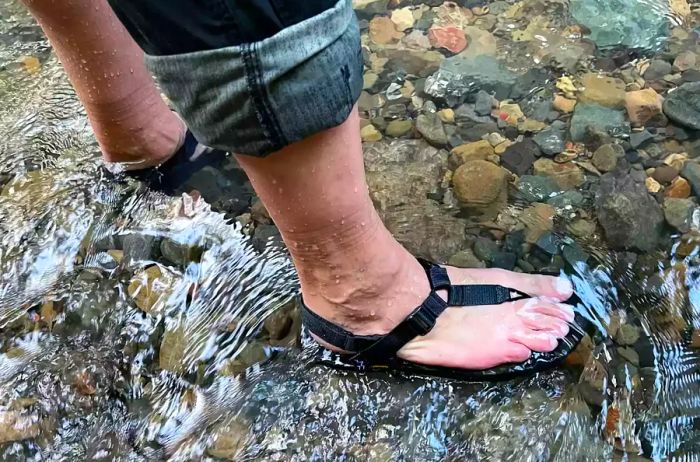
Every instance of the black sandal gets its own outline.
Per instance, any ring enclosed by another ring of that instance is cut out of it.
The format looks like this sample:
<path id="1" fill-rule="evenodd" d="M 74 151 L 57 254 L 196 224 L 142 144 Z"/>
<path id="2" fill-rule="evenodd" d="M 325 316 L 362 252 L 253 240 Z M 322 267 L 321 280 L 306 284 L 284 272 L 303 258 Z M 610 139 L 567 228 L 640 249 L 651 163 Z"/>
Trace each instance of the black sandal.
<path id="1" fill-rule="evenodd" d="M 324 354 L 322 362 L 332 366 L 362 371 L 370 371 L 391 369 L 402 373 L 445 377 L 476 381 L 489 380 L 503 380 L 556 367 L 568 354 L 573 351 L 591 327 L 591 323 L 577 313 L 583 310 L 581 300 L 575 295 L 565 302 L 575 307 L 577 314 L 568 335 L 559 341 L 559 345 L 554 351 L 547 353 L 534 352 L 527 361 L 516 364 L 507 364 L 484 370 L 470 370 L 441 367 L 426 366 L 402 360 L 396 357 L 396 353 L 405 345 L 416 337 L 425 335 L 432 330 L 438 317 L 449 307 L 458 306 L 462 307 L 486 305 L 495 305 L 531 297 L 524 293 L 498 285 L 452 285 L 445 268 L 419 259 L 426 272 L 431 286 L 431 291 L 428 297 L 412 314 L 386 335 L 357 336 L 312 312 L 302 300 L 302 321 L 307 330 L 329 344 L 347 352 L 354 352 L 347 354 Z M 447 290 L 449 295 L 447 303 L 437 294 L 437 290 Z"/>

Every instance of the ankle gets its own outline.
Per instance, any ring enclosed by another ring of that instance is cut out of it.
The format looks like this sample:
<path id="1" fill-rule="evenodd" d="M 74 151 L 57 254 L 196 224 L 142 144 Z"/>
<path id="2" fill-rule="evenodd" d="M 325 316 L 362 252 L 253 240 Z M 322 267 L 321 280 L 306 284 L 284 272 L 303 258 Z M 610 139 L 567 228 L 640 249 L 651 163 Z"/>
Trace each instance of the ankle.
<path id="1" fill-rule="evenodd" d="M 129 97 L 125 101 L 97 104 L 93 103 L 88 105 L 91 124 L 105 161 L 112 164 L 118 164 L 125 170 L 135 170 L 158 166 L 170 159 L 182 145 L 185 139 L 187 128 L 183 120 L 175 113 L 163 106 L 162 101 L 146 102 L 135 102 Z"/>
<path id="2" fill-rule="evenodd" d="M 429 291 L 429 286 L 421 265 L 394 239 L 377 218 L 378 225 L 370 227 L 363 233 L 352 233 L 350 238 L 345 236 L 328 241 L 332 248 L 322 243 L 310 244 L 314 249 L 313 253 L 294 251 L 290 248 L 299 274 L 303 293 L 306 304 L 321 316 L 334 322 L 357 334 L 364 335 L 387 333 L 423 301 Z"/>

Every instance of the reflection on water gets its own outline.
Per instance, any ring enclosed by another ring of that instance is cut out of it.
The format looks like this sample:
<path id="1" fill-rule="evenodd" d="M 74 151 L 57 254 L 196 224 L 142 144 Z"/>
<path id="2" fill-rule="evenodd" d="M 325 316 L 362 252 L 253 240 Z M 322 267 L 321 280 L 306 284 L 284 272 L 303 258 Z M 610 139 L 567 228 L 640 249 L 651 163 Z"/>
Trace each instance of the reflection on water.
<path id="1" fill-rule="evenodd" d="M 357 0 L 367 69 L 361 101 L 368 174 L 373 197 L 388 226 L 414 253 L 465 267 L 495 266 L 524 271 L 567 269 L 600 332 L 584 341 L 561 369 L 505 383 L 476 383 L 340 371 L 318 365 L 315 345 L 301 335 L 295 300 L 296 277 L 275 229 L 259 204 L 251 205 L 250 189 L 236 165 L 204 175 L 202 184 L 228 184 L 212 208 L 196 195 L 170 199 L 104 173 L 86 118 L 40 30 L 16 2 L 0 1 L 0 284 L 0 452 L 2 460 L 372 460 L 514 460 L 518 461 L 697 460 L 700 456 L 699 410 L 700 268 L 698 208 L 692 193 L 700 184 L 698 121 L 700 66 L 699 3 L 680 0 L 554 0 L 441 2 Z M 674 102 L 661 110 L 656 94 Z"/>

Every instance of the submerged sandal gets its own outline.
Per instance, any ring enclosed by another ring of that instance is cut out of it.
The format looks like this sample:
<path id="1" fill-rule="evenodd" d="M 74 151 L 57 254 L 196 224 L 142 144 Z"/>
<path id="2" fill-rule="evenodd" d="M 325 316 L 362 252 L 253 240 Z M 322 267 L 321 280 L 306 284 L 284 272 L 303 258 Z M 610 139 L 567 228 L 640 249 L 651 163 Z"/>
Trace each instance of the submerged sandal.
<path id="1" fill-rule="evenodd" d="M 324 355 L 323 362 L 332 366 L 363 371 L 385 370 L 389 369 L 408 374 L 436 376 L 478 381 L 485 380 L 502 380 L 533 373 L 555 367 L 570 353 L 574 350 L 592 325 L 577 312 L 582 311 L 581 300 L 575 295 L 565 302 L 577 308 L 574 322 L 567 336 L 559 340 L 559 344 L 555 350 L 547 353 L 533 352 L 529 359 L 521 363 L 511 363 L 484 370 L 470 370 L 455 368 L 427 366 L 402 360 L 395 355 L 401 348 L 416 337 L 426 335 L 434 328 L 437 318 L 449 307 L 463 307 L 501 304 L 532 297 L 524 293 L 498 285 L 452 285 L 445 268 L 419 259 L 426 272 L 431 286 L 431 291 L 427 298 L 412 314 L 386 335 L 357 336 L 312 312 L 302 300 L 302 321 L 307 330 L 324 341 L 344 351 L 354 353 Z M 437 290 L 448 290 L 447 303 L 437 294 Z"/>
<path id="2" fill-rule="evenodd" d="M 206 167 L 219 168 L 226 160 L 228 156 L 226 152 L 208 147 L 200 143 L 191 131 L 187 130 L 183 144 L 173 156 L 160 166 L 145 169 L 123 172 L 128 176 L 143 182 L 153 190 L 160 191 L 168 195 L 175 195 L 186 191 L 188 180 L 197 172 Z"/>

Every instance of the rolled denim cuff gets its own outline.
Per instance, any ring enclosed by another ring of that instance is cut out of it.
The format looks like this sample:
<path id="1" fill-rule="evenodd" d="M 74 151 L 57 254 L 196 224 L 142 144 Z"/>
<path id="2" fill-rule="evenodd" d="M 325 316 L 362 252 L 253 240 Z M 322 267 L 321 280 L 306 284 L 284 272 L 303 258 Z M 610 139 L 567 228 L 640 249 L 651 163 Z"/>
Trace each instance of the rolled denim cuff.
<path id="1" fill-rule="evenodd" d="M 147 66 L 156 77 L 164 92 L 200 142 L 211 147 L 239 154 L 264 156 L 326 129 L 338 126 L 346 120 L 359 97 L 363 84 L 363 62 L 360 43 L 360 32 L 350 0 L 339 0 L 335 6 L 318 15 L 296 24 L 262 41 L 213 50 L 164 56 L 146 55 Z"/>

